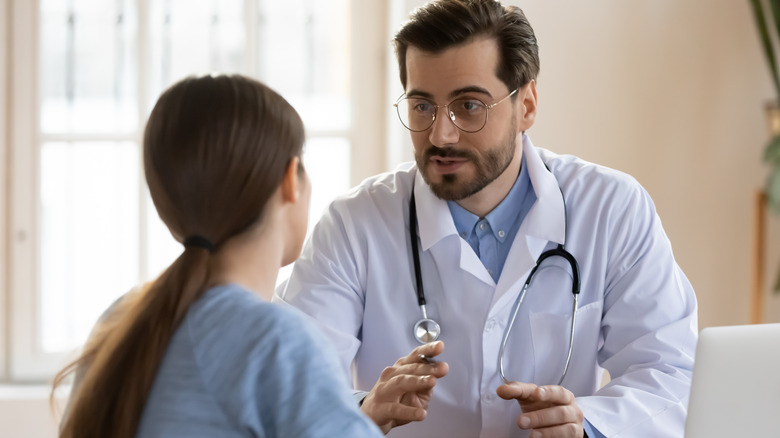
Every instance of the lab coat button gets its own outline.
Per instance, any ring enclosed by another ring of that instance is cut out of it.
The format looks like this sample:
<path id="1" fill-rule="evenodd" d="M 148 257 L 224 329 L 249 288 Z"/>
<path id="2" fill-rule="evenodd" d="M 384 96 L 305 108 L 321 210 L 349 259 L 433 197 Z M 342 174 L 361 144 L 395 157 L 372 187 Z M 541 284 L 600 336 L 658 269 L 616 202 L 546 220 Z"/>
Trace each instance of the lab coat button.
<path id="1" fill-rule="evenodd" d="M 491 393 L 484 393 L 481 398 L 483 403 L 492 403 L 495 399 L 495 395 Z"/>
<path id="2" fill-rule="evenodd" d="M 487 332 L 491 332 L 495 328 L 496 322 L 495 324 L 495 320 L 489 320 L 486 325 L 485 327 L 485 331 Z"/>

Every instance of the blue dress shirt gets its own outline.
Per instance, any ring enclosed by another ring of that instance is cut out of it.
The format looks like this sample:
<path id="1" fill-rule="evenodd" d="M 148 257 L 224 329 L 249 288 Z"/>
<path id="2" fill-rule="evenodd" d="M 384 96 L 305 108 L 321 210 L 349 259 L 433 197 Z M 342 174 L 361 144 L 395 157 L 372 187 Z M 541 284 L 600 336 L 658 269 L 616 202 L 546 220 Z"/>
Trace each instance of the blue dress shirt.
<path id="1" fill-rule="evenodd" d="M 468 242 L 493 279 L 497 283 L 512 244 L 522 222 L 526 215 L 537 198 L 528 175 L 527 166 L 523 165 L 517 180 L 504 200 L 492 211 L 483 218 L 477 216 L 466 210 L 454 201 L 447 202 L 457 230 L 461 237 Z"/>

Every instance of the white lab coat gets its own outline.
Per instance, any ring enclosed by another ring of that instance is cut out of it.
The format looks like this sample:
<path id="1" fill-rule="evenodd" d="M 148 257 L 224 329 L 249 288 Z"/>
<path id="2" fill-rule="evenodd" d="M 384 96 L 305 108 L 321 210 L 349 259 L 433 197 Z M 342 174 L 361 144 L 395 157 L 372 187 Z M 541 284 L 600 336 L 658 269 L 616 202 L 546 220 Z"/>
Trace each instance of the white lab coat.
<path id="1" fill-rule="evenodd" d="M 409 197 L 414 187 L 418 213 L 421 261 L 429 317 L 440 323 L 445 349 L 440 359 L 449 362 L 449 374 L 438 381 L 426 420 L 393 429 L 389 437 L 526 437 L 516 426 L 519 404 L 497 398 L 496 388 L 502 383 L 497 370 L 499 347 L 513 303 L 541 252 L 562 242 L 578 261 L 582 282 L 572 362 L 563 385 L 574 393 L 586 419 L 607 437 L 682 437 L 697 333 L 697 307 L 693 289 L 677 264 L 650 197 L 636 181 L 626 174 L 534 147 L 526 135 L 523 144 L 524 161 L 537 199 L 518 230 L 497 285 L 467 242 L 459 237 L 445 201 L 436 198 L 412 164 L 367 180 L 346 195 L 333 202 L 315 228 L 286 286 L 279 287 L 279 298 L 311 315 L 332 339 L 346 372 L 351 370 L 356 389 L 370 391 L 383 369 L 418 346 L 411 329 L 422 316 L 416 298 L 408 226 Z M 543 262 L 529 288 L 511 334 L 504 361 L 509 379 L 540 384 L 556 384 L 561 374 L 567 350 L 572 301 L 570 267 L 564 259 L 555 256 Z M 603 368 L 610 372 L 612 382 L 598 391 Z"/>

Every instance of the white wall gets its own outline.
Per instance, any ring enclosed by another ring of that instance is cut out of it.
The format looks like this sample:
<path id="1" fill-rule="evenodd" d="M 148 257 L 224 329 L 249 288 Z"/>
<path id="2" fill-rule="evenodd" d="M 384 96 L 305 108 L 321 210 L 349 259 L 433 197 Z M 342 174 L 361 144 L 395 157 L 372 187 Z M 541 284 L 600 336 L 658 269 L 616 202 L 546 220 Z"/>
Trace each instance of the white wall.
<path id="1" fill-rule="evenodd" d="M 33 387 L 11 386 L 0 387 L 0 435 L 4 437 L 35 438 L 52 438 L 57 436 L 57 425 L 55 419 L 55 412 L 59 415 L 61 411 L 63 400 L 58 400 L 59 405 L 55 407 L 58 411 L 53 411 L 49 403 L 49 397 L 50 387 L 37 386 Z"/>
<path id="2" fill-rule="evenodd" d="M 763 109 L 765 102 L 774 96 L 747 0 L 642 0 L 638 1 L 604 0 L 574 1 L 549 0 L 545 1 L 509 1 L 523 9 L 536 32 L 540 47 L 541 69 L 538 85 L 540 106 L 536 124 L 529 132 L 536 145 L 561 153 L 571 153 L 634 175 L 652 196 L 674 248 L 676 259 L 694 286 L 700 305 L 700 327 L 748 323 L 752 268 L 753 204 L 755 191 L 762 187 L 767 170 L 761 162 L 761 153 L 768 136 Z M 775 310 L 766 319 L 780 323 L 780 300 L 776 297 L 767 305 Z M 776 254 L 767 269 L 768 282 L 774 279 L 780 260 Z M 425 2 L 418 0 L 407 0 L 408 10 Z M 780 247 L 777 238 L 766 243 L 769 248 Z"/>

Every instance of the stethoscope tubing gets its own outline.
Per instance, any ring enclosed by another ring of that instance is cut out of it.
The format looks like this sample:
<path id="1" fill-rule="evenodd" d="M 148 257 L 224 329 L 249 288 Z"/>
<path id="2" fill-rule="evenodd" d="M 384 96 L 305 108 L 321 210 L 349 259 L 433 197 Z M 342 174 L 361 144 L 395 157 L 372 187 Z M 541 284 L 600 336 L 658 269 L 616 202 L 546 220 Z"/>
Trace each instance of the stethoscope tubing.
<path id="1" fill-rule="evenodd" d="M 522 291 L 515 301 L 512 312 L 503 336 L 499 351 L 499 364 L 498 362 L 499 373 L 504 383 L 508 384 L 512 381 L 506 376 L 503 363 L 507 342 L 518 313 L 526 294 L 527 290 L 540 262 L 546 257 L 540 257 L 539 261 L 529 274 L 528 278 L 524 284 Z M 561 385 L 567 374 L 571 359 L 573 348 L 573 344 L 575 333 L 575 327 L 578 304 L 578 293 L 573 293 L 572 321 L 570 325 L 569 340 L 566 360 L 564 366 L 563 371 L 556 385 Z M 573 276 L 573 281 L 577 278 Z"/>
<path id="2" fill-rule="evenodd" d="M 416 287 L 416 291 L 419 307 L 420 305 L 422 310 L 426 304 L 424 289 L 421 272 L 419 250 L 417 240 L 417 232 L 416 228 L 418 223 L 417 218 L 415 197 L 413 192 L 412 192 L 409 206 L 410 210 L 409 214 L 410 220 L 409 226 L 413 260 L 415 272 Z M 424 318 L 427 318 L 427 314 L 423 310 Z"/>
<path id="3" fill-rule="evenodd" d="M 580 279 L 579 267 L 575 257 L 565 249 L 565 244 L 559 244 L 556 248 L 543 252 L 530 272 L 521 292 L 516 299 L 500 345 L 498 363 L 500 377 L 507 384 L 511 382 L 505 375 L 503 360 L 509 337 L 521 305 L 524 300 L 528 288 L 536 272 L 543 261 L 548 257 L 559 256 L 567 260 L 572 270 L 572 292 L 573 296 L 572 315 L 569 333 L 569 340 L 566 359 L 561 376 L 557 384 L 561 385 L 567 374 L 572 356 L 579 293 L 581 284 Z M 438 338 L 441 332 L 440 325 L 428 317 L 422 279 L 416 228 L 418 223 L 417 219 L 414 186 L 412 190 L 409 206 L 409 226 L 415 274 L 417 299 L 423 318 L 416 323 L 413 330 L 414 337 L 422 344 L 434 341 Z M 564 220 L 564 242 L 566 238 L 567 218 Z M 565 199 L 561 189 L 561 194 L 564 205 L 564 214 L 566 215 Z"/>
<path id="4" fill-rule="evenodd" d="M 428 317 L 419 257 L 419 250 L 417 240 L 417 222 L 416 205 L 413 190 L 409 206 L 410 210 L 409 214 L 410 220 L 409 229 L 415 273 L 416 289 L 418 304 L 422 314 L 422 318 L 415 325 L 413 329 L 413 334 L 416 340 L 422 344 L 436 341 L 441 333 L 441 329 L 438 323 Z"/>

